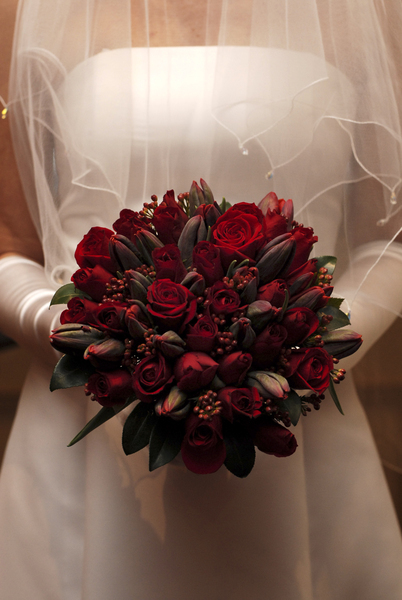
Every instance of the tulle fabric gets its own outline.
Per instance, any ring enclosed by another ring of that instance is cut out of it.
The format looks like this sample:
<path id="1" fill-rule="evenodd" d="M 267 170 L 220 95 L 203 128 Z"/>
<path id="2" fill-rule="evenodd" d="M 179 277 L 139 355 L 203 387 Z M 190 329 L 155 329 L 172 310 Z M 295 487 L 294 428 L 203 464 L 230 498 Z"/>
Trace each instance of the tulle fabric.
<path id="1" fill-rule="evenodd" d="M 23 0 L 17 22 L 11 83 L 10 111 L 25 192 L 44 247 L 47 273 L 53 285 L 68 280 L 73 264 L 71 244 L 60 243 L 66 236 L 61 200 L 63 190 L 56 164 L 55 152 L 67 156 L 70 179 L 78 194 L 87 189 L 87 202 L 97 194 L 115 215 L 124 206 L 148 200 L 151 193 L 162 194 L 167 186 L 188 189 L 191 182 L 181 182 L 181 159 L 167 143 L 159 149 L 160 176 L 156 181 L 148 167 L 149 121 L 142 122 L 142 145 L 132 148 L 134 122 L 133 85 L 140 71 L 144 87 L 140 102 L 146 110 L 151 62 L 149 50 L 144 51 L 141 63 L 134 63 L 130 52 L 120 56 L 119 81 L 95 92 L 107 108 L 102 116 L 115 124 L 119 144 L 114 146 L 114 157 L 76 141 L 74 133 L 75 122 L 80 121 L 81 140 L 91 138 L 93 122 L 78 108 L 70 115 L 59 94 L 72 71 L 106 50 L 155 46 L 216 46 L 216 58 L 199 66 L 199 80 L 213 86 L 209 107 L 212 123 L 202 160 L 191 177 L 205 177 L 219 198 L 224 194 L 231 203 L 247 198 L 251 175 L 263 195 L 272 188 L 282 197 L 293 197 L 297 207 L 297 217 L 307 225 L 322 227 L 329 204 L 338 208 L 342 256 L 340 272 L 351 264 L 357 247 L 375 240 L 379 242 L 368 269 L 380 268 L 379 258 L 401 229 L 401 132 L 397 100 L 399 59 L 389 28 L 398 30 L 401 14 L 392 4 L 365 0 L 305 1 L 290 0 L 204 1 L 197 4 L 196 14 L 188 13 L 187 34 L 183 34 L 183 20 L 178 23 L 175 2 L 75 0 Z M 219 155 L 221 141 L 224 136 L 243 160 L 243 184 L 229 189 L 223 172 L 232 166 Z M 326 144 L 327 129 L 336 130 L 341 150 L 335 154 Z M 233 45 L 247 50 L 241 57 L 248 69 L 238 71 Z M 368 273 L 354 281 L 354 298 Z M 174 123 L 167 112 L 163 127 L 166 133 Z M 390 302 L 387 308 L 397 314 L 399 309 Z M 327 230 L 336 229 L 338 224 L 327 224 Z M 169 85 L 169 68 L 166 64 L 166 81 Z M 197 93 L 202 97 L 205 90 L 200 86 Z M 137 168 L 133 186 L 133 163 Z M 373 292 L 370 301 L 377 302 Z"/>

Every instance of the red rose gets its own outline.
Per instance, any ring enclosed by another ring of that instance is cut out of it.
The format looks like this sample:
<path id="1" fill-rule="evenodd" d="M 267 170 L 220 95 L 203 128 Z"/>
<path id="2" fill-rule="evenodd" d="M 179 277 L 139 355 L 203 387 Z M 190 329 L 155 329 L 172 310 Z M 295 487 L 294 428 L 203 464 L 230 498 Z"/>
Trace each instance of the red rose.
<path id="1" fill-rule="evenodd" d="M 286 376 L 291 386 L 296 389 L 310 389 L 319 394 L 323 393 L 329 386 L 330 378 L 330 372 L 333 368 L 333 364 L 332 357 L 324 350 L 320 348 L 310 348 L 308 349 L 297 349 L 292 351 L 291 355 L 287 357 Z"/>
<path id="2" fill-rule="evenodd" d="M 263 231 L 267 241 L 269 241 L 287 232 L 287 221 L 286 217 L 280 214 L 279 210 L 268 210 L 264 222 L 264 227 Z"/>
<path id="3" fill-rule="evenodd" d="M 207 286 L 209 287 L 224 277 L 224 271 L 221 263 L 219 247 L 207 241 L 201 241 L 196 244 L 193 250 L 192 261 L 192 266 L 196 268 L 198 273 L 200 273 L 204 278 Z"/>
<path id="4" fill-rule="evenodd" d="M 206 387 L 210 384 L 214 377 L 218 367 L 218 363 L 214 361 L 211 357 L 204 353 L 200 352 L 188 352 L 179 357 L 176 362 L 174 368 L 174 374 L 177 381 L 177 387 L 182 390 L 188 392 L 194 392 Z"/>
<path id="5" fill-rule="evenodd" d="M 217 375 L 226 385 L 240 385 L 243 381 L 253 361 L 251 354 L 238 351 L 225 356 L 219 364 Z"/>
<path id="6" fill-rule="evenodd" d="M 315 258 L 309 260 L 297 268 L 293 270 L 286 275 L 286 282 L 288 286 L 291 286 L 297 279 L 303 275 L 310 274 L 311 276 L 310 282 L 316 272 L 317 259 Z"/>
<path id="7" fill-rule="evenodd" d="M 172 329 L 180 333 L 188 322 L 195 316 L 197 303 L 195 295 L 185 287 L 179 284 L 173 282 L 168 279 L 161 279 L 155 281 L 148 289 L 147 296 L 148 302 L 147 307 L 148 311 L 163 329 L 165 331 Z"/>
<path id="8" fill-rule="evenodd" d="M 120 336 L 126 334 L 125 320 L 126 306 L 123 304 L 116 302 L 106 302 L 97 306 L 97 308 L 92 311 L 92 321 L 96 326 L 110 334 Z"/>
<path id="9" fill-rule="evenodd" d="M 278 356 L 285 341 L 287 341 L 287 330 L 281 325 L 275 323 L 266 327 L 257 337 L 250 349 L 250 352 L 253 357 L 254 365 L 260 368 L 268 367 Z"/>
<path id="10" fill-rule="evenodd" d="M 89 378 L 86 388 L 93 395 L 95 400 L 103 406 L 112 406 L 120 404 L 124 404 L 132 392 L 132 381 L 130 373 L 124 369 L 118 369 L 118 370 L 93 374 Z"/>
<path id="11" fill-rule="evenodd" d="M 196 321 L 194 326 L 189 326 L 186 338 L 187 347 L 191 350 L 206 353 L 210 353 L 214 347 L 216 342 L 216 337 L 218 333 L 217 325 L 214 322 L 208 315 L 205 315 Z"/>
<path id="12" fill-rule="evenodd" d="M 253 266 L 255 256 L 265 243 L 262 224 L 255 214 L 239 209 L 237 205 L 225 212 L 211 229 L 212 235 L 212 242 L 220 248 L 221 254 L 221 258 L 224 269 L 228 268 L 231 262 L 235 259 L 240 262 L 247 258 L 251 260 Z"/>
<path id="13" fill-rule="evenodd" d="M 62 325 L 69 323 L 86 323 L 90 322 L 89 316 L 93 310 L 97 309 L 98 304 L 84 298 L 74 297 L 68 301 L 67 305 L 67 309 L 62 312 L 60 316 L 60 321 Z"/>
<path id="14" fill-rule="evenodd" d="M 164 194 L 163 202 L 155 209 L 152 221 L 160 239 L 165 244 L 176 244 L 185 225 L 188 219 L 186 215 L 175 200 L 173 189 Z"/>
<path id="15" fill-rule="evenodd" d="M 291 231 L 292 235 L 296 242 L 296 252 L 293 260 L 289 269 L 289 272 L 293 272 L 294 270 L 298 268 L 302 265 L 307 262 L 309 256 L 312 249 L 313 244 L 318 241 L 318 237 L 313 235 L 314 233 L 312 228 L 307 228 L 299 225 Z"/>
<path id="16" fill-rule="evenodd" d="M 234 417 L 242 417 L 242 416 L 250 418 L 258 417 L 261 413 L 260 409 L 262 405 L 262 402 L 259 393 L 255 387 L 247 387 L 243 388 L 233 387 L 225 387 L 218 392 L 217 401 L 221 401 L 222 411 L 221 416 L 232 422 Z"/>
<path id="17" fill-rule="evenodd" d="M 140 217 L 138 212 L 135 212 L 129 209 L 123 209 L 120 213 L 120 218 L 114 222 L 113 227 L 117 234 L 123 235 L 129 239 L 134 242 L 135 240 L 135 235 L 139 229 L 145 229 L 151 231 L 150 226 L 149 228 L 148 223 L 149 219 L 147 219 Z"/>
<path id="18" fill-rule="evenodd" d="M 282 307 L 286 296 L 287 286 L 285 280 L 277 279 L 259 288 L 257 295 L 256 300 L 264 300 L 270 302 L 271 305 L 280 308 Z"/>
<path id="19" fill-rule="evenodd" d="M 193 414 L 188 417 L 186 421 L 186 432 L 182 443 L 181 450 L 183 461 L 187 468 L 191 471 L 198 474 L 207 474 L 216 472 L 222 465 L 226 458 L 226 448 L 223 440 L 222 427 L 222 422 L 220 416 L 214 416 L 208 420 L 204 420 Z"/>
<path id="20" fill-rule="evenodd" d="M 109 241 L 114 232 L 108 229 L 101 227 L 92 227 L 89 231 L 79 243 L 75 252 L 75 258 L 77 263 L 81 268 L 94 267 L 100 265 L 110 272 L 114 272 L 114 264 L 109 253 Z"/>
<path id="21" fill-rule="evenodd" d="M 174 244 L 168 244 L 163 247 L 154 249 L 152 253 L 152 256 L 156 272 L 156 279 L 169 279 L 177 283 L 181 283 L 184 278 L 187 274 L 187 270 L 182 261 L 179 248 Z"/>
<path id="22" fill-rule="evenodd" d="M 71 278 L 76 288 L 88 294 L 94 301 L 101 302 L 106 291 L 106 285 L 110 282 L 114 275 L 99 265 L 97 265 L 92 268 L 85 268 L 77 270 L 72 276 Z"/>
<path id="23" fill-rule="evenodd" d="M 239 211 L 243 213 L 250 214 L 256 217 L 261 224 L 264 220 L 264 216 L 260 208 L 254 203 L 242 202 L 238 202 L 228 210 L 235 210 Z"/>
<path id="24" fill-rule="evenodd" d="M 138 364 L 133 374 L 133 388 L 137 397 L 144 402 L 152 402 L 158 398 L 165 390 L 166 386 L 173 382 L 173 376 L 171 370 L 162 354 L 157 353 L 156 355 L 152 355 L 145 358 Z"/>
<path id="25" fill-rule="evenodd" d="M 265 418 L 258 418 L 255 422 L 254 445 L 261 451 L 268 454 L 271 454 L 277 457 L 286 457 L 292 455 L 295 451 L 298 445 L 295 436 L 287 429 L 271 419 Z"/>
<path id="26" fill-rule="evenodd" d="M 222 282 L 216 282 L 209 290 L 207 298 L 209 302 L 209 307 L 212 314 L 225 316 L 227 315 L 231 315 L 236 311 L 241 309 L 241 302 L 238 293 L 231 288 L 226 284 Z"/>
<path id="27" fill-rule="evenodd" d="M 299 345 L 313 333 L 319 325 L 319 319 L 313 311 L 305 307 L 297 307 L 288 309 L 285 313 L 281 323 L 286 329 L 288 333 L 286 342 L 288 346 L 292 346 Z"/>

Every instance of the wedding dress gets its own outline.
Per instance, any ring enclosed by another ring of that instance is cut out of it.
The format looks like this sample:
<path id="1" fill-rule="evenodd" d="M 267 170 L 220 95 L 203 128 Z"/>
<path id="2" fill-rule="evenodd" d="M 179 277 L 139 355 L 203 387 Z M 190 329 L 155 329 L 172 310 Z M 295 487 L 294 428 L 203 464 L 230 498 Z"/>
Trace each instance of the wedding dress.
<path id="1" fill-rule="evenodd" d="M 258 452 L 255 469 L 242 481 L 223 469 L 212 475 L 200 476 L 188 472 L 179 460 L 149 474 L 147 449 L 126 458 L 121 447 L 121 424 L 114 418 L 71 449 L 65 446 L 98 409 L 79 389 L 49 392 L 52 356 L 46 362 L 38 355 L 32 363 L 21 397 L 0 480 L 0 599 L 46 600 L 217 600 L 221 598 L 263 600 L 351 600 L 356 598 L 398 600 L 402 597 L 402 544 L 394 512 L 370 430 L 349 374 L 338 390 L 346 416 L 339 414 L 328 396 L 319 412 L 304 418 L 294 431 L 299 445 L 295 454 L 283 460 Z M 49 281 L 67 281 L 75 268 L 72 257 L 77 243 L 91 226 L 111 226 L 121 205 L 137 210 L 155 192 L 159 197 L 172 186 L 177 193 L 188 189 L 192 179 L 202 177 L 209 182 L 218 200 L 258 202 L 267 192 L 265 154 L 254 152 L 257 141 L 235 144 L 231 123 L 250 122 L 254 115 L 235 103 L 220 112 L 211 111 L 217 82 L 210 78 L 220 54 L 215 46 L 115 49 L 97 53 L 63 73 L 52 100 L 52 122 L 58 123 L 51 160 L 57 174 L 57 218 L 62 227 Z M 313 159 L 294 160 L 287 171 L 274 174 L 274 186 L 280 197 L 293 197 L 299 220 L 313 225 L 320 239 L 317 254 L 339 253 L 338 234 L 341 228 L 343 187 L 331 189 L 331 171 L 347 171 L 351 156 L 349 135 L 328 118 L 317 134 L 316 145 L 327 153 L 326 173 L 315 173 Z M 400 289 L 364 304 L 381 285 L 385 289 L 388 273 L 402 258 L 400 247 L 365 241 L 347 269 L 342 265 L 338 292 L 352 300 L 357 287 L 381 253 L 383 269 L 370 272 L 351 311 L 354 329 L 365 331 L 374 341 L 399 310 Z M 317 95 L 304 85 L 295 116 L 295 147 L 304 145 L 314 110 L 322 111 L 333 96 L 330 80 Z M 272 62 L 278 69 L 285 60 L 296 75 L 308 66 L 315 71 L 315 59 L 293 51 L 259 48 L 252 56 L 257 65 Z M 249 48 L 233 45 L 224 56 L 232 67 L 233 83 L 224 89 L 227 97 L 236 96 L 238 85 L 248 85 Z M 329 187 L 320 212 L 298 201 L 295 180 L 306 190 L 316 175 L 326 178 Z M 44 51 L 36 56 L 50 70 L 60 70 L 56 60 Z M 272 133 L 272 145 L 281 147 L 281 126 Z M 90 181 L 102 164 L 102 186 Z M 125 80 L 128 64 L 133 78 Z M 327 64 L 330 74 L 337 69 Z M 278 98 L 287 93 L 278 89 Z"/>

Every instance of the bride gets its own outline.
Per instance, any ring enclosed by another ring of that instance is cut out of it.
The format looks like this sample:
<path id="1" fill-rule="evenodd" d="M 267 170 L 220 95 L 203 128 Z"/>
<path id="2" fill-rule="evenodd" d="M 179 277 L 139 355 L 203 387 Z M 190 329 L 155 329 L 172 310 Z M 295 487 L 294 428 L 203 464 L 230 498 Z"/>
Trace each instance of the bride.
<path id="1" fill-rule="evenodd" d="M 21 0 L 17 13 L 6 120 L 1 122 L 4 178 L 0 244 L 0 330 L 32 350 L 32 365 L 25 383 L 0 478 L 0 599 L 127 600 L 273 599 L 313 600 L 399 600 L 402 596 L 402 545 L 395 516 L 369 428 L 349 373 L 339 390 L 346 417 L 341 416 L 327 398 L 318 414 L 308 416 L 294 430 L 300 447 L 286 460 L 259 454 L 252 475 L 241 481 L 222 469 L 210 476 L 193 475 L 179 463 L 148 473 L 147 449 L 127 458 L 121 450 L 121 423 L 115 418 L 70 449 L 66 445 L 97 410 L 79 388 L 49 393 L 48 384 L 57 356 L 48 343 L 48 333 L 58 322 L 59 308 L 47 309 L 53 292 L 75 271 L 74 247 L 91 226 L 110 227 L 123 207 L 139 210 L 143 202 L 170 189 L 186 192 L 193 179 L 205 178 L 218 198 L 225 196 L 229 202 L 258 202 L 270 190 L 294 200 L 297 220 L 313 227 L 319 239 L 315 253 L 339 256 L 336 291 L 344 300 L 355 330 L 363 333 L 364 349 L 344 363 L 349 370 L 402 312 L 401 247 L 395 241 L 401 226 L 401 131 L 397 102 L 401 88 L 400 48 L 395 41 L 402 14 L 397 2 L 288 0 Z M 21 184 L 8 145 L 8 122 L 11 128 Z M 6 17 L 13 13 L 14 2 L 8 2 Z"/>

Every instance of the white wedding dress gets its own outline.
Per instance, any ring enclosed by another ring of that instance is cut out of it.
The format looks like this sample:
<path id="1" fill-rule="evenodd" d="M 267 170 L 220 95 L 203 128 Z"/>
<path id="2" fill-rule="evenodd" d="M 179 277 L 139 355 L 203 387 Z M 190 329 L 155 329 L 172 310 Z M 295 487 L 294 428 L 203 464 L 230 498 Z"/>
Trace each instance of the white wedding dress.
<path id="1" fill-rule="evenodd" d="M 302 419 L 295 431 L 299 446 L 295 454 L 282 460 L 258 452 L 255 469 L 245 481 L 236 478 L 223 468 L 213 475 L 201 476 L 190 473 L 178 461 L 149 474 L 147 449 L 126 458 L 121 448 L 121 424 L 114 418 L 71 449 L 65 446 L 99 407 L 93 405 L 80 389 L 48 392 L 52 367 L 34 359 L 23 392 L 5 459 L 0 485 L 0 600 L 277 600 L 400 600 L 402 596 L 402 545 L 394 511 L 369 428 L 349 374 L 338 390 L 346 416 L 339 415 L 328 395 L 320 411 Z M 217 161 L 222 162 L 221 177 L 216 186 L 202 166 L 210 148 L 211 82 L 200 80 L 198 65 L 215 59 L 213 47 L 150 48 L 150 69 L 141 73 L 145 49 L 104 51 L 79 65 L 68 75 L 58 93 L 59 104 L 72 125 L 71 146 L 88 155 L 108 166 L 112 178 L 129 151 L 131 173 L 127 191 L 127 206 L 138 210 L 143 200 L 174 186 L 176 193 L 188 189 L 192 179 L 202 177 L 209 182 L 218 199 L 224 194 L 229 201 L 259 201 L 267 191 L 267 182 L 260 174 L 259 166 L 238 150 L 229 132 L 223 137 Z M 104 190 L 89 190 L 84 181 L 74 183 L 62 148 L 56 144 L 55 158 L 59 176 L 60 212 L 65 234 L 59 243 L 71 246 L 71 256 L 78 241 L 92 225 L 110 226 L 117 217 L 112 195 Z M 131 89 L 134 124 L 130 140 L 119 112 L 119 65 L 125 52 L 131 52 L 136 69 L 136 85 Z M 340 215 L 326 213 L 331 226 L 320 239 L 320 252 L 333 253 Z M 148 168 L 153 189 L 136 190 L 137 174 Z M 329 126 L 326 136 L 333 135 L 334 161 L 338 160 L 342 139 Z M 180 180 L 169 180 L 170 165 L 182 160 Z M 91 138 L 80 136 L 81 124 L 90 120 Z M 236 64 L 242 70 L 242 48 L 234 48 Z M 140 86 L 149 73 L 151 78 L 148 97 Z M 168 146 L 169 161 L 161 162 L 160 146 Z M 279 196 L 287 195 L 277 183 Z"/>

